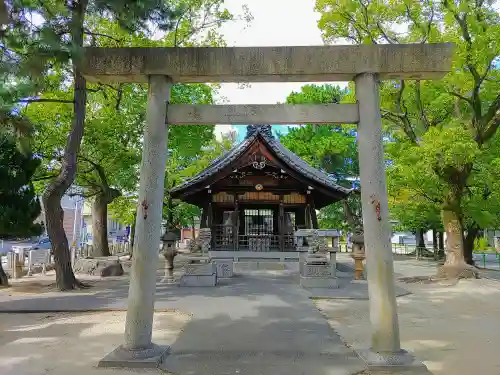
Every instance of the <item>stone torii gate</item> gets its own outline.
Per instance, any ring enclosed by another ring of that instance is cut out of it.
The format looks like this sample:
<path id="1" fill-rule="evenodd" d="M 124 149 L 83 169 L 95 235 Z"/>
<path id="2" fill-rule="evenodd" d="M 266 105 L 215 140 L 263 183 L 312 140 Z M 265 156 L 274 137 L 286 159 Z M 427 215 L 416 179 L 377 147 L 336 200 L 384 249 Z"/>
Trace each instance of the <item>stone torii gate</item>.
<path id="1" fill-rule="evenodd" d="M 133 263 L 131 273 L 124 343 L 100 362 L 100 366 L 155 367 L 169 349 L 152 344 L 152 333 L 161 220 L 167 147 L 168 124 L 250 124 L 357 123 L 363 221 L 366 248 L 370 314 L 372 329 L 372 346 L 363 357 L 369 365 L 409 364 L 413 360 L 400 346 L 399 327 L 397 314 L 384 160 L 378 84 L 378 80 L 405 79 L 439 79 L 451 69 L 452 44 L 411 44 L 407 45 L 320 46 L 283 47 L 179 48 L 86 48 L 82 71 L 88 80 L 102 82 L 136 82 L 149 84 L 147 111 L 140 179 L 139 203 L 137 215 Z M 171 85 L 176 83 L 238 82 L 300 82 L 355 81 L 357 104 L 298 105 L 169 105 Z"/>

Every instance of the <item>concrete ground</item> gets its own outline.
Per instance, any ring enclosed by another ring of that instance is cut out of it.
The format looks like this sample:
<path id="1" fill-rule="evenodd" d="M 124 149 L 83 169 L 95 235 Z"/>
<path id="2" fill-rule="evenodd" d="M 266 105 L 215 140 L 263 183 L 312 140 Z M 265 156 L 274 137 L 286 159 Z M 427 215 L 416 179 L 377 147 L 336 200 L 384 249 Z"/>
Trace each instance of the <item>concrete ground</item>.
<path id="1" fill-rule="evenodd" d="M 462 280 L 457 285 L 449 286 L 434 284 L 410 283 L 397 283 L 412 293 L 398 298 L 399 317 L 402 347 L 414 353 L 417 358 L 423 361 L 434 375 L 493 375 L 500 374 L 500 363 L 498 352 L 500 345 L 500 284 L 499 280 L 500 272 L 491 272 L 483 274 L 490 279 Z M 334 329 L 350 345 L 355 349 L 369 346 L 370 331 L 369 320 L 368 301 L 354 300 L 319 300 L 314 302 Z M 432 262 L 408 260 L 395 262 L 396 277 L 424 276 L 436 274 L 436 265 Z"/>
<path id="2" fill-rule="evenodd" d="M 339 374 L 369 374 L 351 350 L 344 343 L 356 349 L 369 346 L 369 328 L 368 301 L 361 298 L 367 293 L 346 289 L 355 299 L 310 300 L 314 293 L 299 288 L 296 272 L 288 270 L 252 271 L 223 282 L 215 288 L 181 288 L 161 282 L 161 270 L 158 275 L 154 338 L 155 343 L 172 345 L 172 353 L 165 362 L 163 371 L 175 375 L 280 374 L 328 375 Z M 122 343 L 125 312 L 104 310 L 125 310 L 128 282 L 127 276 L 102 279 L 98 277 L 84 277 L 93 287 L 86 290 L 64 293 L 56 292 L 47 286 L 55 279 L 50 274 L 45 277 L 26 278 L 0 294 L 0 342 L 0 375 L 38 375 L 129 374 L 129 370 L 99 369 L 94 367 L 103 356 Z M 402 343 L 404 348 L 413 352 L 436 375 L 500 375 L 497 350 L 500 346 L 500 293 L 499 272 L 484 273 L 489 279 L 462 281 L 454 286 L 414 283 L 398 283 L 399 288 L 413 293 L 398 298 Z M 396 260 L 395 265 L 396 277 L 432 275 L 437 271 L 434 261 Z M 340 262 L 353 262 L 348 256 L 338 255 Z M 4 311 L 33 311 L 28 314 L 10 313 Z M 101 310 L 97 312 L 78 312 L 85 309 Z M 57 310 L 73 311 L 58 314 Z M 36 313 L 41 310 L 53 312 Z M 346 269 L 341 273 L 346 277 Z"/>
<path id="3" fill-rule="evenodd" d="M 54 313 L 4 314 L 0 315 L 0 375 L 122 375 L 134 373 L 132 371 L 113 369 L 99 369 L 94 367 L 100 359 L 122 342 L 125 317 L 126 312 L 92 312 L 88 313 Z M 159 344 L 173 342 L 183 327 L 190 319 L 189 315 L 175 312 L 156 312 L 154 322 L 154 340 Z"/>
<path id="4" fill-rule="evenodd" d="M 187 375 L 286 375 L 293 374 L 344 375 L 357 374 L 365 369 L 364 364 L 331 328 L 309 298 L 310 293 L 298 287 L 297 275 L 293 272 L 281 271 L 251 271 L 223 282 L 215 288 L 184 288 L 160 282 L 161 272 L 158 277 L 156 309 L 168 309 L 191 314 L 189 322 L 177 319 L 170 323 L 171 313 L 163 313 L 155 332 L 158 344 L 171 344 L 171 352 L 162 366 L 162 370 L 172 374 Z M 20 285 L 9 292 L 0 293 L 0 311 L 12 311 L 69 310 L 75 313 L 61 316 L 53 313 L 45 313 L 57 319 L 57 330 L 47 326 L 43 332 L 41 327 L 35 335 L 43 342 L 47 340 L 56 344 L 44 354 L 36 353 L 41 370 L 32 374 L 59 374 L 58 369 L 67 368 L 72 360 L 82 362 L 82 372 L 85 366 L 93 366 L 112 349 L 121 343 L 124 325 L 123 313 L 101 312 L 83 316 L 76 310 L 90 309 L 101 310 L 126 309 L 127 277 L 117 277 L 99 281 L 88 276 L 87 281 L 94 282 L 94 287 L 87 290 L 65 293 L 56 292 L 39 287 L 44 293 L 37 293 L 36 288 Z M 37 325 L 33 320 L 45 316 L 32 313 L 8 315 L 14 320 L 6 326 Z M 0 373 L 11 375 L 37 370 L 33 368 L 34 362 L 20 360 L 16 366 L 7 368 L 4 372 L 0 364 Z M 22 334 L 10 334 L 12 339 L 5 342 L 0 341 L 0 352 L 16 353 L 11 341 L 22 340 Z M 82 330 L 98 332 L 92 339 L 81 342 Z M 121 314 L 121 319 L 116 325 L 109 314 Z M 64 356 L 55 352 L 56 345 L 67 349 Z M 80 346 L 93 349 L 82 353 Z M 113 323 L 109 330 L 106 322 Z M 97 374 L 101 369 L 93 369 Z M 103 334 L 109 331 L 115 334 Z"/>

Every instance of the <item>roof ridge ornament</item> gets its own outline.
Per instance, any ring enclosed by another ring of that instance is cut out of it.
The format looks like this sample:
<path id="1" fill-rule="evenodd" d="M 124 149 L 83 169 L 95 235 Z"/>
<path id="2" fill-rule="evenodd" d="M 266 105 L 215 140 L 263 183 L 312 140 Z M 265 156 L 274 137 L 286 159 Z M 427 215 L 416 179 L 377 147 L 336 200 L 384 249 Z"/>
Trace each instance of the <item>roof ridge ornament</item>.
<path id="1" fill-rule="evenodd" d="M 247 133 L 245 139 L 247 139 L 259 133 L 266 137 L 270 138 L 274 138 L 274 137 L 272 133 L 272 129 L 270 124 L 253 124 L 251 125 L 247 125 Z"/>

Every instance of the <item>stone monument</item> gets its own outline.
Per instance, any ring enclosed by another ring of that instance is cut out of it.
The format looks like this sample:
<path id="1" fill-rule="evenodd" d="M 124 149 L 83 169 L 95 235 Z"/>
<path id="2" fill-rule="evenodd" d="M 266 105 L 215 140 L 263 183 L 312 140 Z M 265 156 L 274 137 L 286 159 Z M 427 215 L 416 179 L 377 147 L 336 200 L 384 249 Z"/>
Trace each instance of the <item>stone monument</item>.
<path id="1" fill-rule="evenodd" d="M 356 234 L 351 237 L 352 247 L 353 252 L 351 256 L 354 260 L 355 264 L 355 280 L 361 280 L 364 272 L 363 262 L 365 259 L 365 255 L 364 238 L 362 234 Z"/>
<path id="2" fill-rule="evenodd" d="M 307 288 L 332 288 L 337 286 L 336 271 L 336 260 L 335 256 L 328 256 L 329 249 L 326 242 L 326 237 L 333 234 L 329 231 L 313 229 L 303 229 L 295 231 L 295 235 L 297 246 L 297 251 L 299 251 L 299 263 L 300 285 Z"/>
<path id="3" fill-rule="evenodd" d="M 161 252 L 165 259 L 165 274 L 163 280 L 167 282 L 172 282 L 174 278 L 173 274 L 174 268 L 174 262 L 175 256 L 179 253 L 175 247 L 175 243 L 177 240 L 177 235 L 173 232 L 169 230 L 169 231 L 164 234 L 161 239 L 163 244 Z"/>
<path id="4" fill-rule="evenodd" d="M 199 232 L 198 240 L 200 244 L 202 254 L 206 254 L 210 251 L 211 245 L 211 232 L 210 228 L 201 228 L 200 227 Z"/>

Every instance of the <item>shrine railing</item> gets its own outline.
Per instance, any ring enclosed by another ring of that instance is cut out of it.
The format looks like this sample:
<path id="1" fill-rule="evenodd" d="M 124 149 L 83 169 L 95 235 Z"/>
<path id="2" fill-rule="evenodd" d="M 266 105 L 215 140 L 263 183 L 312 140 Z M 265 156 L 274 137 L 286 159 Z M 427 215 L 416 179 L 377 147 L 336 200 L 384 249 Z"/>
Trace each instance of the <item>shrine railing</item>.
<path id="1" fill-rule="evenodd" d="M 281 251 L 280 234 L 239 235 L 237 235 L 237 243 L 235 242 L 234 231 L 234 227 L 230 226 L 218 225 L 213 227 L 212 232 L 212 249 L 216 251 L 218 250 L 225 251 L 251 251 L 258 252 Z M 283 251 L 295 251 L 295 243 L 293 234 L 287 234 L 283 236 Z"/>

